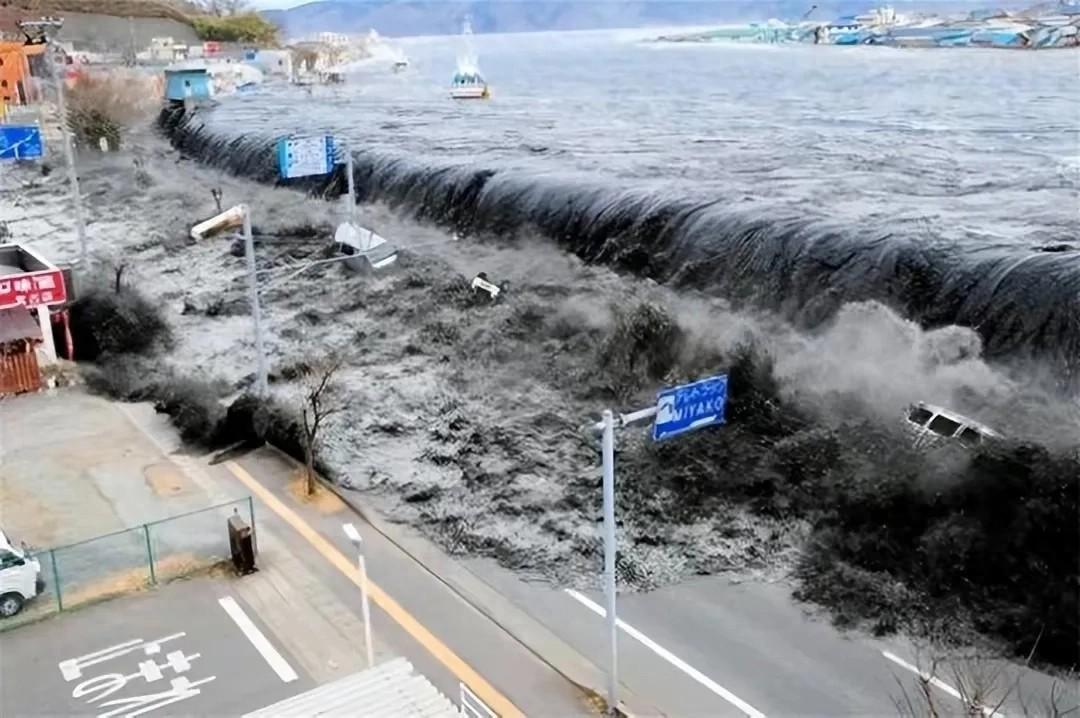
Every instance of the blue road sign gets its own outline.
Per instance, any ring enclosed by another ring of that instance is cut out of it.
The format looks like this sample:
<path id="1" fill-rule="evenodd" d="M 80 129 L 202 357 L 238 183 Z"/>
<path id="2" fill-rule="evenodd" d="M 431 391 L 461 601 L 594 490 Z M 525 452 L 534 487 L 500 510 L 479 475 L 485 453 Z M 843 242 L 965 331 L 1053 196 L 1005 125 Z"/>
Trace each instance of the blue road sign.
<path id="1" fill-rule="evenodd" d="M 653 440 L 658 441 L 709 426 L 724 423 L 728 380 L 727 374 L 711 377 L 688 384 L 661 390 L 657 395 L 657 411 L 653 431 Z"/>
<path id="2" fill-rule="evenodd" d="M 277 144 L 278 163 L 280 176 L 285 179 L 327 174 L 333 170 L 335 149 L 333 137 L 329 135 L 312 137 L 290 137 L 280 139 Z"/>
<path id="3" fill-rule="evenodd" d="M 44 157 L 44 147 L 39 126 L 33 125 L 0 125 L 0 160 L 11 160 L 38 159 Z"/>

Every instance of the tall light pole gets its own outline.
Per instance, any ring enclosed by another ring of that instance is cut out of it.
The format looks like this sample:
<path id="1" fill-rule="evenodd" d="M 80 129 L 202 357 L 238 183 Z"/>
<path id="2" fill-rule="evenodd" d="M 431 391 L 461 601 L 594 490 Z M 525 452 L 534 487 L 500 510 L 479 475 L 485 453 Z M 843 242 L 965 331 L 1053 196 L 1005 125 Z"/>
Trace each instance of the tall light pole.
<path id="1" fill-rule="evenodd" d="M 618 632 L 616 566 L 617 550 L 615 516 L 615 470 L 614 461 L 615 427 L 624 427 L 653 418 L 657 413 L 656 407 L 650 407 L 628 414 L 621 414 L 617 419 L 611 410 L 603 410 L 601 420 L 592 427 L 601 434 L 602 472 L 603 537 L 604 549 L 604 590 L 606 602 L 605 613 L 609 653 L 607 695 L 609 712 L 614 716 L 618 705 L 618 683 L 617 638 Z"/>
<path id="2" fill-rule="evenodd" d="M 69 181 L 69 189 L 74 210 L 76 223 L 76 229 L 80 250 L 80 265 L 85 269 L 88 259 L 88 251 L 85 219 L 76 165 L 76 156 L 67 121 L 65 93 L 64 65 L 57 62 L 50 37 L 63 26 L 63 19 L 48 17 L 40 20 L 19 22 L 19 26 L 28 39 L 44 41 L 56 88 L 60 127 Z M 55 50 L 61 49 L 56 45 Z"/>
<path id="3" fill-rule="evenodd" d="M 359 532 L 352 523 L 347 523 L 342 525 L 345 533 L 357 551 L 358 570 L 360 575 L 360 581 L 365 638 L 366 655 L 368 668 L 374 666 L 370 621 L 370 612 L 367 587 L 367 578 L 365 560 L 362 549 L 362 538 Z"/>
<path id="4" fill-rule="evenodd" d="M 268 390 L 268 370 L 264 342 L 255 255 L 253 235 L 249 208 L 245 205 L 240 205 L 243 218 L 243 234 L 245 246 L 245 255 L 248 272 L 249 291 L 255 339 L 256 359 L 257 368 L 255 385 L 256 395 L 260 397 L 265 397 Z"/>

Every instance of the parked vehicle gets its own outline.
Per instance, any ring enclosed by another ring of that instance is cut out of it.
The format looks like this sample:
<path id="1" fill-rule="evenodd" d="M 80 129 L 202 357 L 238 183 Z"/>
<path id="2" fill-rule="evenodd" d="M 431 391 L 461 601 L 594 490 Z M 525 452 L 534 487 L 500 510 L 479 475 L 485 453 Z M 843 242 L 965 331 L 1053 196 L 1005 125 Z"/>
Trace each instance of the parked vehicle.
<path id="1" fill-rule="evenodd" d="M 967 448 L 975 448 L 988 440 L 999 439 L 1003 436 L 986 425 L 947 409 L 922 402 L 910 406 L 905 418 L 915 434 L 914 442 L 917 447 L 924 447 L 946 440 L 955 441 Z"/>
<path id="2" fill-rule="evenodd" d="M 0 529 L 0 618 L 8 618 L 18 614 L 25 604 L 43 591 L 44 585 L 38 560 L 30 556 L 24 548 L 13 545 L 6 535 Z"/>

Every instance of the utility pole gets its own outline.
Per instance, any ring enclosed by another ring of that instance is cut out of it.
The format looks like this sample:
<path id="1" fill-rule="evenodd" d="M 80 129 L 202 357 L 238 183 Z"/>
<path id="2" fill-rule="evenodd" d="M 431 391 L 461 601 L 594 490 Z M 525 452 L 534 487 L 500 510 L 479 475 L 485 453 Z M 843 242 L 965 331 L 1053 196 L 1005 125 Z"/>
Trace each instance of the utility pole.
<path id="1" fill-rule="evenodd" d="M 88 251 L 85 218 L 76 165 L 75 151 L 67 122 L 65 95 L 64 64 L 57 62 L 51 38 L 63 25 L 63 19 L 49 17 L 36 21 L 20 21 L 19 26 L 30 43 L 46 43 L 46 52 L 56 86 L 59 120 L 69 180 L 69 189 L 74 210 L 76 223 L 76 229 L 80 250 L 80 264 L 85 270 L 88 260 Z M 57 44 L 55 51 L 61 51 Z"/>
<path id="2" fill-rule="evenodd" d="M 268 389 L 268 371 L 264 347 L 263 332 L 254 247 L 253 234 L 249 207 L 241 204 L 243 217 L 243 232 L 249 287 L 251 310 L 254 328 L 256 355 L 256 365 L 255 392 L 258 397 L 265 397 Z"/>

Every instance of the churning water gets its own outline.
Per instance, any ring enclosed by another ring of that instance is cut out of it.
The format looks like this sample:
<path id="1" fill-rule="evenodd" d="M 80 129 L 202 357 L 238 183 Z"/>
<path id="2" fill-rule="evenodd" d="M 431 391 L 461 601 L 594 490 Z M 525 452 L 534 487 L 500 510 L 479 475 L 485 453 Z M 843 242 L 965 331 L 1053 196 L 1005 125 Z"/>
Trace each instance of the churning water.
<path id="1" fill-rule="evenodd" d="M 1080 375 L 1080 138 L 1080 53 L 1071 51 L 913 50 L 645 43 L 633 33 L 555 33 L 476 37 L 480 66 L 495 91 L 490 102 L 453 102 L 447 95 L 459 43 L 454 37 L 402 41 L 412 65 L 404 74 L 391 73 L 391 58 L 361 64 L 341 88 L 271 88 L 231 98 L 191 119 L 174 115 L 165 124 L 180 147 L 202 159 L 265 180 L 275 177 L 271 141 L 281 134 L 328 131 L 351 142 L 361 199 L 386 201 L 424 219 L 482 232 L 538 231 L 579 255 L 670 284 L 769 306 L 809 326 L 822 322 L 848 300 L 879 299 L 928 327 L 957 323 L 978 329 L 991 356 L 1039 355 L 1073 378 Z"/>

